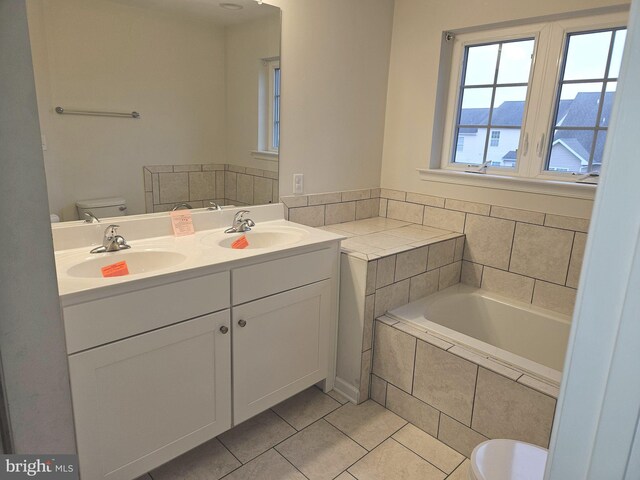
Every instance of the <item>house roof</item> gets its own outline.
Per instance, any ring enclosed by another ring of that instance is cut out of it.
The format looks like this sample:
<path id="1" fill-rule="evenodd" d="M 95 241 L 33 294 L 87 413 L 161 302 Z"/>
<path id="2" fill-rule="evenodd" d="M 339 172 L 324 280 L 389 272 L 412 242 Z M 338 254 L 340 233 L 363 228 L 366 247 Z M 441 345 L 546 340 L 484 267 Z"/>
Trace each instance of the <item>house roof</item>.
<path id="1" fill-rule="evenodd" d="M 558 106 L 557 123 L 558 127 L 569 127 L 582 126 L 595 127 L 596 118 L 598 113 L 600 100 L 600 92 L 579 92 L 573 100 L 561 100 Z M 592 147 L 593 137 L 593 131 L 587 130 L 561 130 L 556 131 L 554 137 L 554 144 L 559 140 L 563 140 L 565 146 L 582 159 L 588 159 Z M 517 127 L 521 126 L 525 105 L 525 101 L 505 101 L 493 110 L 492 125 Z M 464 125 L 487 125 L 489 118 L 489 108 L 471 108 L 462 110 L 460 117 L 460 133 L 464 134 L 477 133 L 478 127 L 464 127 Z M 608 125 L 615 92 L 606 92 L 602 108 L 601 125 Z M 599 163 L 603 152 L 606 134 L 602 132 L 598 134 L 594 156 L 594 163 Z M 508 158 L 509 152 L 503 157 Z"/>

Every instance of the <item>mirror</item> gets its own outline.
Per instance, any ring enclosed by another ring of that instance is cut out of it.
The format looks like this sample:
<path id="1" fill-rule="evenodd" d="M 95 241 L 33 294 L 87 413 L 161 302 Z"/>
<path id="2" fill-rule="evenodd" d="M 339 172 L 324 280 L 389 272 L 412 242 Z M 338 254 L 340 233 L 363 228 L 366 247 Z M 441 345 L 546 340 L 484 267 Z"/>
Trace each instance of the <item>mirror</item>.
<path id="1" fill-rule="evenodd" d="M 280 9 L 251 0 L 137 0 L 27 0 L 28 16 L 51 213 L 65 221 L 78 219 L 76 202 L 111 197 L 124 198 L 128 215 L 166 211 L 184 202 L 195 208 L 207 207 L 211 200 L 220 205 L 246 205 L 278 202 Z"/>

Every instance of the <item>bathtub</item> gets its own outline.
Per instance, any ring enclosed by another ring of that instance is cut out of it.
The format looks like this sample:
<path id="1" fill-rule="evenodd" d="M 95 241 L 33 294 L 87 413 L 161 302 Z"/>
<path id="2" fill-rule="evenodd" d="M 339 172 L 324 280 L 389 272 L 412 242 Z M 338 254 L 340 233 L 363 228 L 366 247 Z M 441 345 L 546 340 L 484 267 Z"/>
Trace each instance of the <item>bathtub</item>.
<path id="1" fill-rule="evenodd" d="M 386 315 L 394 319 L 408 324 L 451 343 L 465 347 L 481 355 L 533 376 L 552 385 L 558 385 L 561 377 L 571 323 L 571 317 L 521 302 L 515 301 L 487 291 L 462 284 L 458 284 L 390 311 Z"/>

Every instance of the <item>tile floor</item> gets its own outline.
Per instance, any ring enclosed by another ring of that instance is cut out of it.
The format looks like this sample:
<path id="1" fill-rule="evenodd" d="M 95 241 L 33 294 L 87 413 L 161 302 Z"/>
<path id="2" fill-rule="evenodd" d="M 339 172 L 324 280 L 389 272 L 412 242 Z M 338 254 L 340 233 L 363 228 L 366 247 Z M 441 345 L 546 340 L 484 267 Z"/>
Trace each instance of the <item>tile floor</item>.
<path id="1" fill-rule="evenodd" d="M 464 456 L 370 399 L 357 407 L 336 393 L 325 394 L 314 386 L 303 392 L 147 474 L 138 480 L 166 480 L 170 479 L 191 480 L 354 480 L 467 480 L 469 462 Z"/>

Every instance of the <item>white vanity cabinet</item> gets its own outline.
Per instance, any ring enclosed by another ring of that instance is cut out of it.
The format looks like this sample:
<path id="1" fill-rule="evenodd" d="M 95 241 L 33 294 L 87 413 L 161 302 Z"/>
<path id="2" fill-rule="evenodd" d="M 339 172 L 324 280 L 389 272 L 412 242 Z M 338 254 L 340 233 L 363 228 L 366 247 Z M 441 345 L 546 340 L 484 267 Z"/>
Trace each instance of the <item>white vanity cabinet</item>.
<path id="1" fill-rule="evenodd" d="M 336 300 L 334 274 L 337 270 L 337 251 L 334 247 L 273 260 L 232 270 L 232 303 L 233 387 L 234 425 L 239 423 L 275 405 L 307 387 L 325 379 L 329 382 L 326 388 L 332 388 L 333 377 L 330 373 L 333 369 L 330 359 L 334 356 Z"/>
<path id="2" fill-rule="evenodd" d="M 331 295 L 330 282 L 326 280 L 255 301 L 234 308 L 232 328 L 234 379 L 234 423 L 237 424 L 265 410 L 309 386 L 325 379 L 328 366 L 328 335 L 331 311 Z"/>
<path id="3" fill-rule="evenodd" d="M 77 440 L 82 479 L 131 479 L 231 428 L 231 383 L 229 310 L 225 310 L 73 355 L 69 359 Z"/>
<path id="4" fill-rule="evenodd" d="M 229 272 L 225 271 L 177 282 L 164 284 L 63 307 L 77 445 L 82 480 L 107 479 L 131 480 L 231 428 L 231 341 Z"/>
<path id="5" fill-rule="evenodd" d="M 339 267 L 339 243 L 331 242 L 305 249 L 236 261 L 217 267 L 225 270 L 190 279 L 184 272 L 178 277 L 119 286 L 108 295 L 95 295 L 63 303 L 63 308 L 81 479 L 85 480 L 104 479 L 132 480 L 314 384 L 324 381 L 327 389 L 332 388 L 335 374 L 335 352 L 337 325 L 337 286 Z"/>

